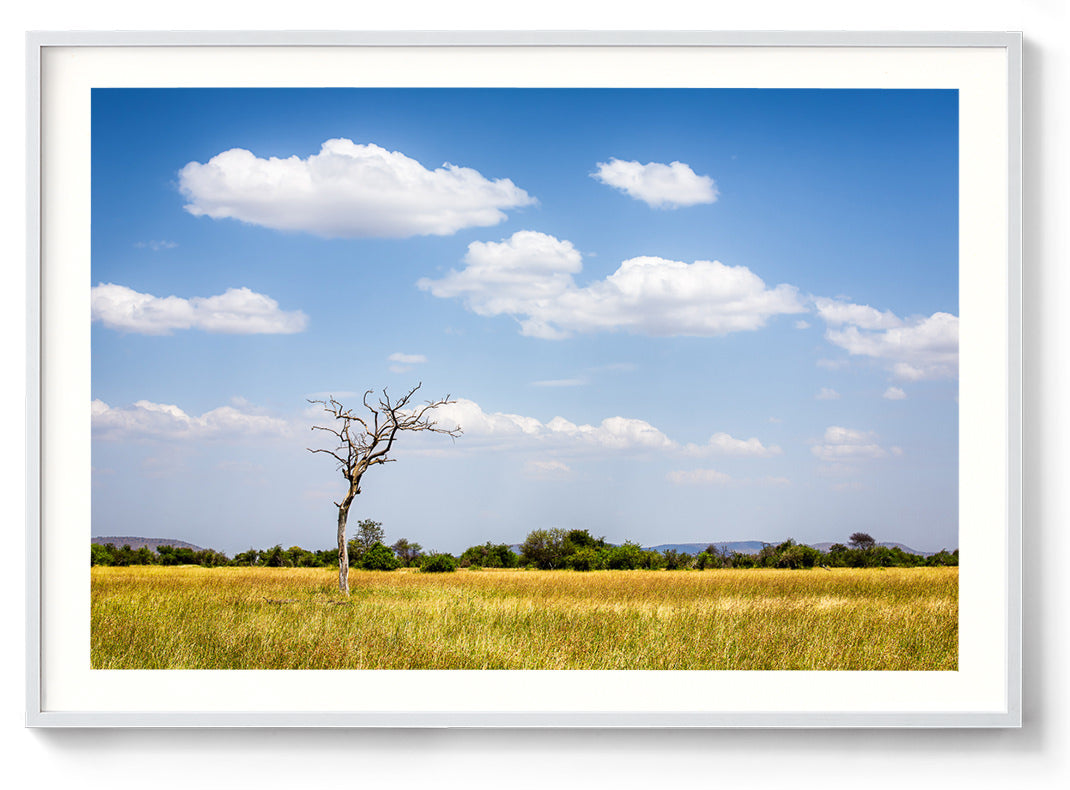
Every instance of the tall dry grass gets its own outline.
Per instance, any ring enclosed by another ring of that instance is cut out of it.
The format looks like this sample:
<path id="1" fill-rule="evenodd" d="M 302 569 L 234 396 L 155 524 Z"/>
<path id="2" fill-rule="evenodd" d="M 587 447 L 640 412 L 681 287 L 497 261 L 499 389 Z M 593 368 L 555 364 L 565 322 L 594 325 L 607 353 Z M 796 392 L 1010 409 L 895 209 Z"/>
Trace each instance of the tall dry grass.
<path id="1" fill-rule="evenodd" d="M 778 570 L 546 572 L 532 571 L 463 571 L 452 574 L 351 571 L 349 599 L 336 592 L 336 571 L 313 569 L 219 568 L 168 568 L 164 567 L 92 568 L 92 668 L 107 669 L 579 669 L 754 670 L 956 670 L 958 647 L 958 574 L 956 568 L 785 571 Z"/>

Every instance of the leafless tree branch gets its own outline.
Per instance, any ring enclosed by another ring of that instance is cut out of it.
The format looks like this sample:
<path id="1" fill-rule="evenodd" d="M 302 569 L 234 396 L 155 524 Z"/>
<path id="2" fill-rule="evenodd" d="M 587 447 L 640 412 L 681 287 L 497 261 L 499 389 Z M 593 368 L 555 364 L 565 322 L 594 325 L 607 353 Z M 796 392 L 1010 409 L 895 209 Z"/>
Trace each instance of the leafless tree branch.
<path id="1" fill-rule="evenodd" d="M 396 461 L 388 456 L 401 432 L 429 432 L 447 435 L 454 439 L 462 435 L 461 425 L 451 428 L 439 427 L 430 415 L 438 407 L 454 403 L 450 396 L 437 400 L 430 400 L 419 406 L 410 408 L 410 400 L 422 386 L 422 381 L 399 398 L 392 399 L 385 388 L 375 402 L 368 400 L 375 392 L 367 389 L 361 401 L 371 416 L 370 425 L 367 418 L 356 415 L 332 396 L 325 399 L 308 400 L 310 404 L 319 404 L 333 420 L 332 425 L 312 425 L 311 430 L 324 431 L 338 439 L 335 448 L 305 448 L 312 453 L 323 453 L 331 456 L 338 462 L 340 470 L 348 483 L 348 490 L 342 501 L 334 503 L 338 509 L 339 588 L 348 595 L 348 554 L 345 536 L 345 527 L 351 502 L 360 492 L 360 483 L 364 474 L 371 466 Z"/>

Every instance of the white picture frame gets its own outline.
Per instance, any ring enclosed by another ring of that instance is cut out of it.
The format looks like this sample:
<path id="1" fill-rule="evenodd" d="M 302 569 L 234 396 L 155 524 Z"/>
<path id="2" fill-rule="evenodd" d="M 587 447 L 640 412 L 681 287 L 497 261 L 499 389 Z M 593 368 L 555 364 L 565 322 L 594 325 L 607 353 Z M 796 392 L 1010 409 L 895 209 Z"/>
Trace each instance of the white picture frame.
<path id="1" fill-rule="evenodd" d="M 28 265 L 27 724 L 36 727 L 358 726 L 381 727 L 1012 727 L 1021 725 L 1021 381 L 1021 86 L 1022 38 L 1013 33 L 33 33 L 28 37 L 29 123 Z M 960 421 L 960 525 L 963 560 L 960 579 L 960 659 L 958 672 L 870 673 L 623 673 L 482 672 L 481 692 L 460 694 L 457 672 L 409 672 L 401 695 L 377 696 L 367 672 L 354 672 L 348 686 L 365 684 L 362 698 L 338 696 L 332 672 L 271 672 L 271 683 L 282 690 L 268 706 L 255 694 L 264 672 L 108 671 L 88 669 L 89 571 L 84 549 L 89 515 L 89 353 L 89 94 L 92 87 L 311 85 L 405 86 L 882 87 L 941 87 L 961 90 L 960 191 L 963 196 L 960 235 L 962 350 Z M 627 704 L 611 694 L 623 682 L 630 690 Z"/>

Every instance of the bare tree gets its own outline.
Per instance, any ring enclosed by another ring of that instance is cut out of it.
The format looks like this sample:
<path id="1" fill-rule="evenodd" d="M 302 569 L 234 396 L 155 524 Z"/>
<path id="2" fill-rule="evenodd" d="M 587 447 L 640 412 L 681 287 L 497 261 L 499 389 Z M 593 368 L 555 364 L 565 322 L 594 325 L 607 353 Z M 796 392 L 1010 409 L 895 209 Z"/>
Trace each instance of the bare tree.
<path id="1" fill-rule="evenodd" d="M 401 397 L 392 400 L 385 389 L 376 403 L 368 400 L 373 393 L 371 389 L 364 394 L 363 405 L 369 414 L 356 414 L 332 397 L 325 400 L 309 400 L 310 403 L 322 405 L 325 412 L 334 418 L 330 426 L 312 426 L 312 431 L 324 431 L 337 438 L 337 445 L 330 449 L 307 448 L 310 452 L 330 454 L 338 463 L 338 467 L 347 482 L 346 494 L 340 501 L 334 503 L 338 509 L 337 534 L 339 561 L 339 589 L 348 595 L 348 553 L 345 532 L 350 506 L 360 491 L 362 477 L 372 466 L 397 460 L 389 457 L 399 433 L 404 431 L 441 433 L 455 438 L 462 433 L 460 426 L 453 428 L 441 428 L 431 417 L 431 412 L 439 406 L 454 403 L 449 397 L 410 407 L 410 400 L 423 384 L 419 384 Z"/>

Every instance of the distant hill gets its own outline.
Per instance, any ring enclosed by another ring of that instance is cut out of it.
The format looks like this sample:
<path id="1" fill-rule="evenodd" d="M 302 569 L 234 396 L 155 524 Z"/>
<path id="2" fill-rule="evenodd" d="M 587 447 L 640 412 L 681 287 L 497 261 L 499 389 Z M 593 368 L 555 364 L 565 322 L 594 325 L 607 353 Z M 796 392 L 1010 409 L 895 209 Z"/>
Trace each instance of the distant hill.
<path id="1" fill-rule="evenodd" d="M 169 545 L 176 548 L 188 548 L 195 551 L 204 551 L 202 547 L 184 541 L 167 538 L 150 538 L 126 536 L 91 537 L 91 543 L 103 545 L 110 543 L 119 548 L 128 544 L 133 551 L 145 546 L 155 552 L 159 545 Z"/>
<path id="2" fill-rule="evenodd" d="M 731 541 L 729 542 L 713 542 L 713 545 L 720 549 L 743 554 L 757 554 L 764 545 L 777 545 L 758 541 Z M 700 543 L 675 543 L 663 544 L 645 548 L 663 552 L 672 549 L 678 552 L 694 555 L 699 553 L 706 549 L 710 542 Z M 882 542 L 877 545 L 892 548 L 898 548 L 907 553 L 926 557 L 930 556 L 936 552 L 922 552 L 900 543 L 894 542 Z M 826 553 L 835 542 L 821 542 L 817 543 L 805 544 Z"/>
<path id="3" fill-rule="evenodd" d="M 744 554 L 756 554 L 767 544 L 760 541 L 735 541 L 725 542 L 712 542 L 717 548 L 731 552 L 738 552 Z M 711 542 L 704 542 L 700 543 L 678 543 L 662 544 L 650 547 L 644 547 L 648 550 L 654 550 L 661 552 L 671 549 L 675 551 L 692 555 L 699 554 L 709 546 Z"/>
<path id="4" fill-rule="evenodd" d="M 890 548 L 898 548 L 907 553 L 927 557 L 937 552 L 926 552 L 916 550 L 904 544 L 895 542 L 881 542 L 877 545 Z M 808 545 L 823 552 L 827 552 L 834 542 L 824 542 L 820 543 L 812 543 Z M 841 541 L 841 545 L 849 545 L 845 542 Z"/>

